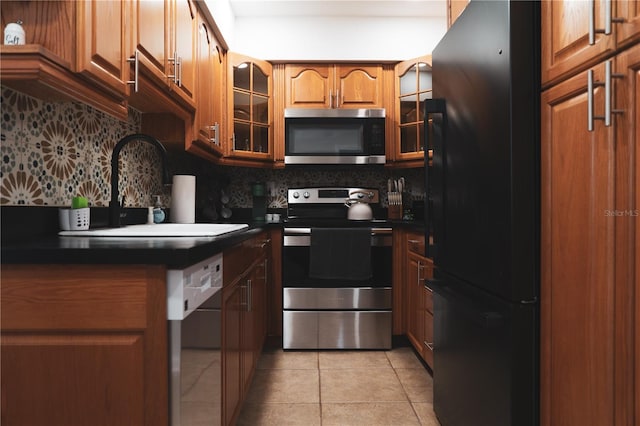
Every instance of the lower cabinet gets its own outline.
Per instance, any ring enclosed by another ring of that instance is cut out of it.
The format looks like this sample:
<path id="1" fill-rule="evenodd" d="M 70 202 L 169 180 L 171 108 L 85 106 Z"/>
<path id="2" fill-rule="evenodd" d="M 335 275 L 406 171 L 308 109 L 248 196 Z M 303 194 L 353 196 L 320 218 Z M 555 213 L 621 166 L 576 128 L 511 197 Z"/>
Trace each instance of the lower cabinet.
<path id="1" fill-rule="evenodd" d="M 0 344 L 2 361 L 0 423 L 4 425 L 167 425 L 168 393 L 166 383 L 158 381 L 167 376 L 166 273 L 164 266 L 146 265 L 4 265 L 2 269 L 2 281 L 0 300 Z"/>
<path id="2" fill-rule="evenodd" d="M 238 245 L 224 253 L 224 275 L 222 313 L 223 332 L 222 343 L 223 423 L 226 425 L 235 424 L 250 385 L 267 334 L 267 286 L 269 274 L 270 240 L 267 233 L 263 233 Z"/>
<path id="3" fill-rule="evenodd" d="M 429 366 L 433 370 L 433 301 L 431 289 L 426 285 L 425 279 L 433 277 L 433 261 L 425 256 L 424 247 L 424 236 L 420 233 L 412 230 L 405 233 L 404 244 L 402 248 L 405 252 L 405 265 L 402 281 L 404 289 L 403 293 L 404 299 L 403 308 L 405 312 L 406 336 L 417 352 Z"/>

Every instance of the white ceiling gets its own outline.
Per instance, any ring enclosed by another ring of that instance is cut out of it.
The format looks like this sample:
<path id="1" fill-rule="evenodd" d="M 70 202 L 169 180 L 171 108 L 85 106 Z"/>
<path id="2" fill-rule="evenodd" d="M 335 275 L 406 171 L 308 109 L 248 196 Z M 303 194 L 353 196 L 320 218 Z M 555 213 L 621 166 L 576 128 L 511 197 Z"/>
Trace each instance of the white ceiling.
<path id="1" fill-rule="evenodd" d="M 237 17 L 259 17 L 263 18 L 268 16 L 281 17 L 291 17 L 295 16 L 306 17 L 331 16 L 352 17 L 446 17 L 446 0 L 228 0 L 233 13 Z"/>

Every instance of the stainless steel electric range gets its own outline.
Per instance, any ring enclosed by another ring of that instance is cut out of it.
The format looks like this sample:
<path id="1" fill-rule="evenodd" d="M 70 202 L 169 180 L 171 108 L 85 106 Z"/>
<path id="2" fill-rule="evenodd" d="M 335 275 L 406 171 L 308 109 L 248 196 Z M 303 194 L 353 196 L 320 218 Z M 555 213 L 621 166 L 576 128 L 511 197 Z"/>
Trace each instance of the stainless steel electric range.
<path id="1" fill-rule="evenodd" d="M 347 200 L 358 194 L 368 194 L 364 197 L 371 205 L 374 212 L 379 210 L 379 190 L 364 188 L 300 188 L 288 190 L 288 208 L 283 235 L 282 269 L 283 277 L 283 349 L 391 349 L 392 325 L 392 229 L 386 225 L 386 220 L 349 220 Z"/>

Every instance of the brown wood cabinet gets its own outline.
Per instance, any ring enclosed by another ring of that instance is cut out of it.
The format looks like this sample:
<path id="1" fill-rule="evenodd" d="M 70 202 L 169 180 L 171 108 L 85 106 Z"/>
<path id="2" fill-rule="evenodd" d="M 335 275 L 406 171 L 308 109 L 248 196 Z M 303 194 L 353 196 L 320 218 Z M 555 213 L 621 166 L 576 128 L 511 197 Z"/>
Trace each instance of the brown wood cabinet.
<path id="1" fill-rule="evenodd" d="M 543 73 L 549 88 L 542 93 L 541 172 L 542 218 L 541 255 L 541 425 L 579 424 L 584 425 L 635 425 L 640 421 L 638 405 L 640 388 L 637 371 L 640 357 L 640 306 L 638 302 L 638 194 L 638 136 L 640 80 L 640 44 L 618 51 L 615 35 L 622 24 L 613 23 L 614 33 L 610 36 L 597 34 L 594 46 L 588 46 L 588 2 L 554 2 L 542 3 Z M 601 28 L 605 2 L 596 2 L 596 27 Z M 611 126 L 597 118 L 604 116 L 606 102 L 611 102 Z M 592 95 L 594 112 L 593 132 L 588 130 L 589 103 Z M 613 2 L 613 13 L 629 6 L 627 2 Z M 612 97 L 607 101 L 604 84 L 611 85 Z M 594 89 L 589 91 L 589 72 L 593 72 Z M 610 82 L 607 70 L 608 65 L 612 68 Z"/>
<path id="2" fill-rule="evenodd" d="M 0 379 L 2 402 L 0 419 L 2 424 L 29 425 L 59 424 L 70 425 L 112 425 L 119 424 L 166 425 L 168 421 L 166 303 L 165 267 L 161 266 L 127 265 L 2 265 L 2 282 L 0 304 L 2 375 Z"/>
<path id="3" fill-rule="evenodd" d="M 196 67 L 196 110 L 194 123 L 194 141 L 186 141 L 186 150 L 207 159 L 217 161 L 224 153 L 222 142 L 224 138 L 222 132 L 226 130 L 224 126 L 224 107 L 226 98 L 224 88 L 225 55 L 224 50 L 203 15 L 199 12 L 198 17 Z"/>
<path id="4" fill-rule="evenodd" d="M 385 102 L 383 88 L 383 67 L 379 65 L 335 64 L 286 64 L 285 69 L 285 107 L 308 108 L 385 108 Z"/>
<path id="5" fill-rule="evenodd" d="M 426 55 L 417 58 L 401 62 L 395 66 L 395 94 L 394 98 L 395 120 L 393 139 L 394 143 L 390 143 L 389 155 L 395 167 L 424 167 L 424 117 L 423 106 L 424 100 L 432 98 L 431 71 L 431 55 Z"/>
<path id="6" fill-rule="evenodd" d="M 228 425 L 235 424 L 252 379 L 267 333 L 267 289 L 270 284 L 270 275 L 269 262 L 271 247 L 271 241 L 266 231 L 224 252 L 223 302 L 222 309 L 223 320 L 222 351 L 223 389 L 223 424 Z"/>
<path id="7" fill-rule="evenodd" d="M 228 70 L 227 74 L 228 96 L 228 127 L 227 132 L 228 146 L 224 163 L 234 165 L 242 165 L 270 167 L 273 161 L 273 89 L 272 66 L 268 62 L 231 52 L 228 55 Z"/>
<path id="8" fill-rule="evenodd" d="M 617 50 L 638 42 L 640 38 L 640 7 L 637 0 L 600 0 L 576 2 L 572 1 L 544 0 L 542 4 L 542 38 L 541 42 L 542 80 L 544 88 L 563 80 L 579 71 L 583 71 L 610 56 Z M 606 22 L 609 13 L 611 17 L 610 22 Z M 610 26 L 609 33 L 604 33 Z"/>
<path id="9" fill-rule="evenodd" d="M 425 284 L 425 279 L 433 277 L 433 261 L 425 256 L 425 250 L 424 235 L 418 232 L 410 230 L 404 233 L 403 248 L 406 254 L 404 266 L 403 284 L 404 290 L 403 295 L 404 301 L 403 306 L 405 313 L 406 334 L 411 344 L 428 365 L 433 369 L 433 303 L 432 292 Z"/>
<path id="10" fill-rule="evenodd" d="M 464 10 L 468 4 L 470 0 L 447 0 L 447 28 L 450 28 L 456 20 Z"/>

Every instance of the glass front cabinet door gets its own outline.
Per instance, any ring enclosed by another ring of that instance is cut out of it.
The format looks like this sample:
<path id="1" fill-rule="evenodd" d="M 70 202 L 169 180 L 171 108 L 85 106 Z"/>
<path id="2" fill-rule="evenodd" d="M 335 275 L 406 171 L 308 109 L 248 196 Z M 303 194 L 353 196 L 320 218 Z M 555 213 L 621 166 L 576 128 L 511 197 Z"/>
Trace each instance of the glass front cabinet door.
<path id="1" fill-rule="evenodd" d="M 230 85 L 230 105 L 232 109 L 229 114 L 230 118 L 229 122 L 230 148 L 229 156 L 233 158 L 240 158 L 252 160 L 269 162 L 273 160 L 273 131 L 272 68 L 270 63 L 234 53 L 230 53 L 229 57 Z"/>
<path id="2" fill-rule="evenodd" d="M 396 67 L 396 121 L 395 150 L 394 154 L 396 165 L 404 167 L 422 167 L 424 160 L 424 119 L 423 100 L 432 98 L 432 87 L 431 56 L 429 55 L 399 63 Z"/>

